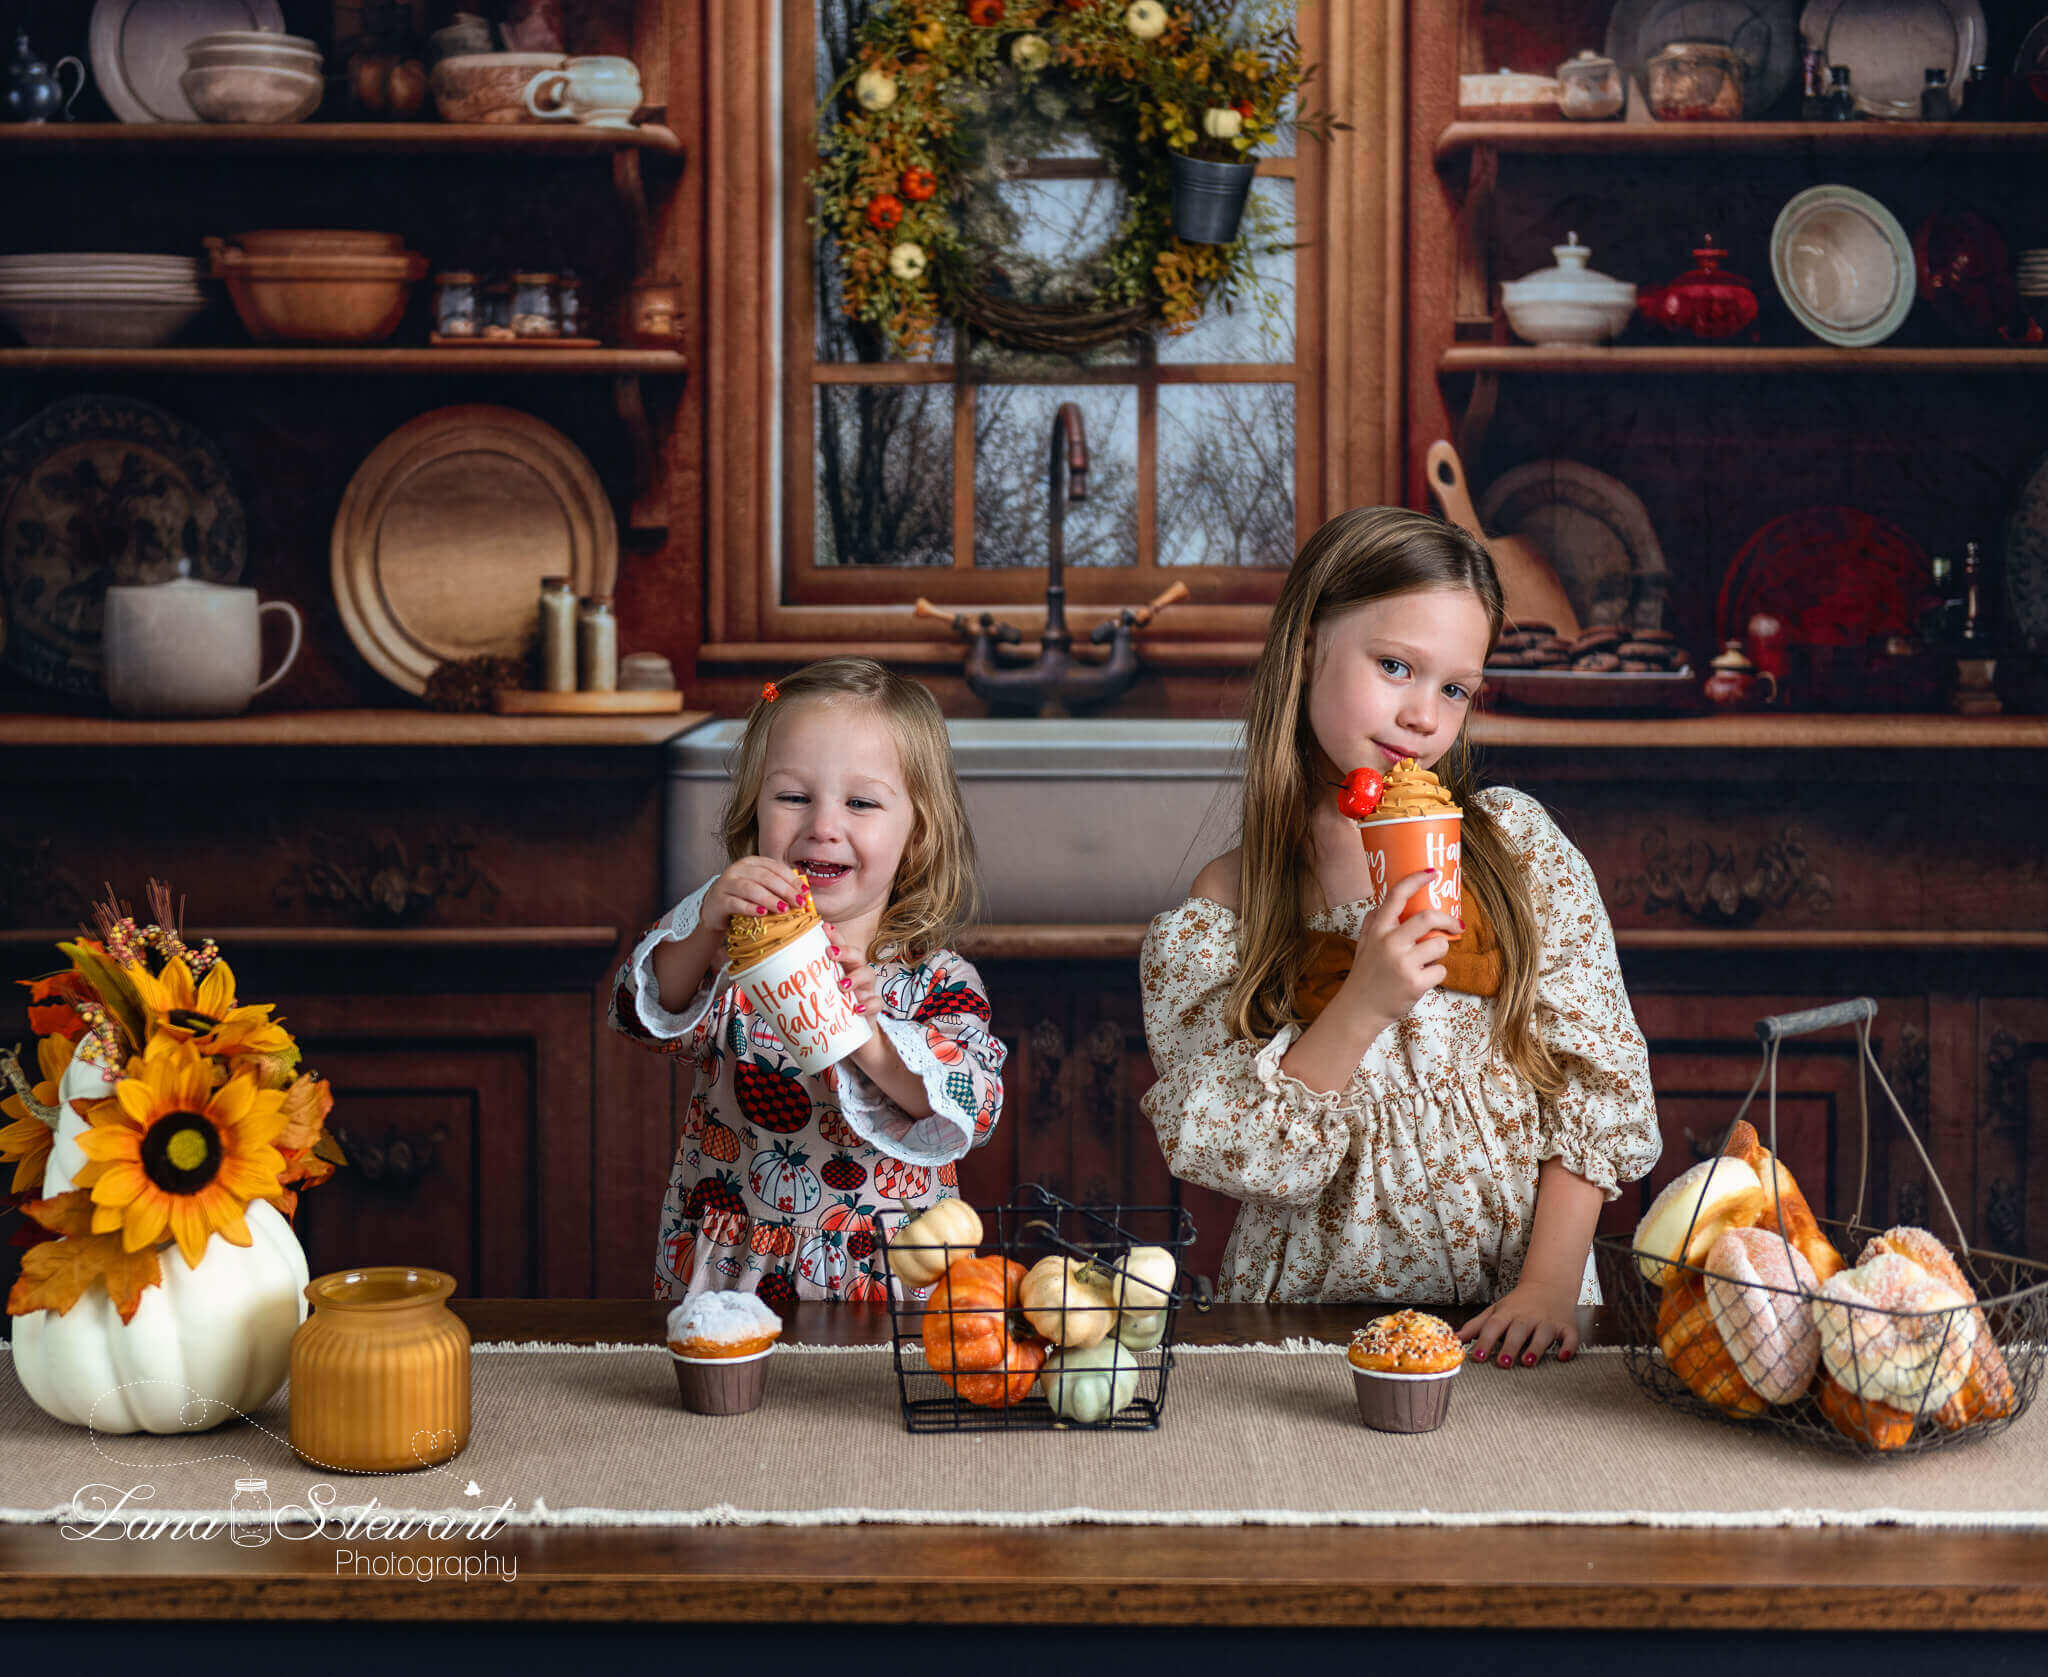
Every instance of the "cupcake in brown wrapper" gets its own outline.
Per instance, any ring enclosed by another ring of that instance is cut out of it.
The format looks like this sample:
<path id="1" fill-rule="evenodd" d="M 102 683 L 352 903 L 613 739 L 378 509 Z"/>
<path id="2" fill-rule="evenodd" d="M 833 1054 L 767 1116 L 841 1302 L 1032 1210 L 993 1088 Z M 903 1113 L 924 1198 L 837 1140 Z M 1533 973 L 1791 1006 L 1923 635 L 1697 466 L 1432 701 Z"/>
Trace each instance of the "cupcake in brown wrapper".
<path id="1" fill-rule="evenodd" d="M 1437 1374 L 1400 1374 L 1363 1370 L 1354 1366 L 1352 1370 L 1361 1422 L 1372 1429 L 1393 1433 L 1419 1433 L 1437 1429 L 1446 1418 L 1452 1387 L 1459 1369 Z"/>
<path id="2" fill-rule="evenodd" d="M 702 1359 L 671 1353 L 683 1409 L 702 1415 L 730 1415 L 750 1412 L 761 1405 L 772 1346 L 749 1356 Z"/>

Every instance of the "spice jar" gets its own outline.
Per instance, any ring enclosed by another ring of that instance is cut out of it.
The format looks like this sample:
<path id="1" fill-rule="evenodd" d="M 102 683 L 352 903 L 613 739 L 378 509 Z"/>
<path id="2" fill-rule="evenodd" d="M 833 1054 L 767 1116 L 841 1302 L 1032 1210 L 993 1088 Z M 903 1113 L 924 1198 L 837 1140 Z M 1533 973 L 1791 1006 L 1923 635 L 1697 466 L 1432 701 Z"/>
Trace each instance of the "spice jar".
<path id="1" fill-rule="evenodd" d="M 568 338 L 582 338 L 587 336 L 580 276 L 573 271 L 564 269 L 556 282 L 556 313 L 561 336 Z"/>
<path id="2" fill-rule="evenodd" d="M 476 277 L 474 271 L 451 270 L 435 275 L 435 331 L 439 336 L 472 338 L 479 335 L 481 328 Z"/>
<path id="3" fill-rule="evenodd" d="M 583 691 L 606 692 L 617 690 L 618 677 L 618 632 L 610 595 L 593 595 L 582 598 L 578 618 L 578 654 L 579 686 Z"/>
<path id="4" fill-rule="evenodd" d="M 500 278 L 493 278 L 484 284 L 481 301 L 482 336 L 491 339 L 508 339 L 514 336 L 511 323 L 513 289 L 510 281 Z"/>
<path id="5" fill-rule="evenodd" d="M 555 296 L 556 277 L 553 273 L 521 271 L 513 273 L 510 321 L 513 335 L 520 338 L 551 338 L 561 335 Z"/>
<path id="6" fill-rule="evenodd" d="M 290 1446 L 302 1459 L 319 1468 L 381 1473 L 411 1470 L 448 1461 L 466 1445 L 470 1430 L 470 1334 L 445 1302 L 454 1290 L 455 1279 L 442 1271 L 393 1266 L 344 1271 L 320 1277 L 304 1289 L 314 1311 L 293 1336 L 290 1374 Z"/>
<path id="7" fill-rule="evenodd" d="M 1741 60 L 1726 42 L 1696 41 L 1673 41 L 1650 58 L 1646 66 L 1649 100 L 1655 117 L 1665 121 L 1734 120 L 1742 117 L 1744 96 Z"/>
<path id="8" fill-rule="evenodd" d="M 555 575 L 543 578 L 539 605 L 541 689 L 548 692 L 571 692 L 577 689 L 577 627 L 578 605 L 570 577 Z"/>
<path id="9" fill-rule="evenodd" d="M 1561 87 L 1560 112 L 1568 119 L 1595 120 L 1615 117 L 1622 113 L 1625 101 L 1625 83 L 1616 61 L 1587 49 L 1557 67 L 1556 77 Z"/>

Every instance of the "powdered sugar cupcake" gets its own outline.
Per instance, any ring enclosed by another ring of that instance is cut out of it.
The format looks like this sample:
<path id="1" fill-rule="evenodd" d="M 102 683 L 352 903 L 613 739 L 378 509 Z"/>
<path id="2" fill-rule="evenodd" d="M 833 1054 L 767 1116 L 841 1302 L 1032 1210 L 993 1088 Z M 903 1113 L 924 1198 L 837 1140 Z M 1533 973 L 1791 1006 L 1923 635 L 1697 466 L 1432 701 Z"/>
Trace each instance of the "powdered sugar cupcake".
<path id="1" fill-rule="evenodd" d="M 781 1331 L 781 1320 L 769 1306 L 751 1292 L 711 1291 L 697 1295 L 672 1309 L 667 1320 L 667 1337 L 683 1407 L 695 1413 L 711 1415 L 739 1414 L 758 1408 L 764 1394 L 767 1360 Z"/>

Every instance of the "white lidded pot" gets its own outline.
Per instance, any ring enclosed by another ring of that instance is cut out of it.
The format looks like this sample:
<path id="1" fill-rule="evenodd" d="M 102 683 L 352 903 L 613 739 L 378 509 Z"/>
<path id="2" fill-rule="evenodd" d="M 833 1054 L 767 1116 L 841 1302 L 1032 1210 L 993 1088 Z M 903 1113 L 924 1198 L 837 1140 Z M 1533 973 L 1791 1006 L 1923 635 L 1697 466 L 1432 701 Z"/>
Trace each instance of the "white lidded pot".
<path id="1" fill-rule="evenodd" d="M 1552 247 L 1556 265 L 1502 286 L 1502 301 L 1510 324 L 1518 336 L 1533 344 L 1599 344 L 1618 335 L 1626 327 L 1636 308 L 1636 286 L 1589 270 L 1590 248 L 1581 245 L 1572 231 L 1565 246 Z"/>
<path id="2" fill-rule="evenodd" d="M 179 559 L 177 579 L 150 584 L 108 587 L 105 597 L 103 643 L 105 686 L 112 708 L 122 715 L 157 718 L 225 717 L 241 713 L 256 695 L 277 683 L 290 668 L 300 649 L 304 624 L 296 607 L 282 600 L 259 603 L 256 589 L 209 583 L 191 578 L 189 560 Z M 290 643 L 276 671 L 261 677 L 261 615 L 271 612 L 283 613 L 290 622 Z"/>

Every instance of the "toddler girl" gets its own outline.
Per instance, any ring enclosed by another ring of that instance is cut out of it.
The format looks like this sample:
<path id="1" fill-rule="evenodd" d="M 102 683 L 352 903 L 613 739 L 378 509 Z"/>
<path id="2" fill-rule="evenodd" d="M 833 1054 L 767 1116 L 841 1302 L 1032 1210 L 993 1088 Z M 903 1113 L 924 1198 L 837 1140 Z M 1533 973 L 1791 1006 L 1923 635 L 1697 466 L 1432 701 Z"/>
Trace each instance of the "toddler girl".
<path id="1" fill-rule="evenodd" d="M 974 850 L 939 709 L 926 688 L 863 658 L 819 661 L 762 690 L 736 750 L 723 826 L 730 866 L 671 910 L 639 944 L 615 984 L 611 1023 L 625 1034 L 691 1061 L 695 1074 L 660 1224 L 653 1295 L 678 1300 L 711 1289 L 753 1290 L 779 1310 L 801 1298 L 883 1299 L 892 1283 L 874 1239 L 878 1217 L 891 1230 L 956 1187 L 955 1161 L 987 1140 L 1001 1110 L 1005 1047 L 990 1029 L 990 1008 L 976 969 L 946 947 L 974 905 Z M 841 982 L 877 1028 L 867 1045 L 817 1076 L 804 1075 L 775 1030 L 722 970 L 728 921 L 796 906 L 802 869 L 843 971 Z"/>
<path id="2" fill-rule="evenodd" d="M 1248 702 L 1241 848 L 1206 865 L 1184 904 L 1153 921 L 1142 954 L 1145 1030 L 1160 1079 L 1143 1101 L 1173 1173 L 1243 1200 L 1219 1276 L 1221 1296 L 1252 1301 L 1393 1300 L 1421 1304 L 1490 1303 L 1463 1331 L 1478 1356 L 1533 1363 L 1549 1347 L 1572 1354 L 1576 1303 L 1597 1301 L 1589 1250 L 1601 1203 L 1652 1168 L 1661 1147 L 1644 1045 L 1621 982 L 1610 928 L 1587 862 L 1531 797 L 1502 787 L 1475 791 L 1466 728 L 1483 667 L 1503 625 L 1503 595 L 1485 547 L 1459 529 L 1399 508 L 1358 508 L 1327 522 L 1302 548 L 1274 610 Z M 1336 802 L 1348 772 L 1366 766 L 1384 774 L 1405 757 L 1435 770 L 1462 811 L 1463 922 L 1433 910 L 1397 917 L 1429 875 L 1413 873 L 1375 897 L 1357 827 Z"/>

